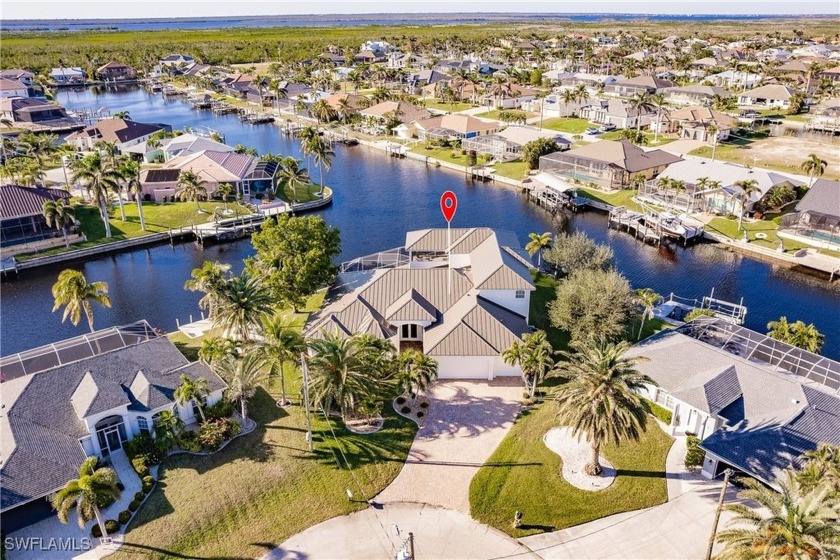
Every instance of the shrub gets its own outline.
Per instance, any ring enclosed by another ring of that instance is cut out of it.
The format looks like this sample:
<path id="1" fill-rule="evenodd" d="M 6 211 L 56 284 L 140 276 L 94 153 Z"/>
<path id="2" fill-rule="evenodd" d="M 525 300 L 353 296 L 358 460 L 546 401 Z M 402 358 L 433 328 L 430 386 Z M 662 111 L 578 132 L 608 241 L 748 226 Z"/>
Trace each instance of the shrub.
<path id="1" fill-rule="evenodd" d="M 117 487 L 120 491 L 121 492 L 125 490 L 125 486 L 120 482 L 117 482 Z"/>
<path id="2" fill-rule="evenodd" d="M 99 498 L 97 501 L 97 505 L 100 510 L 105 508 L 109 506 L 115 502 L 113 498 L 105 496 L 99 496 Z"/>
<path id="3" fill-rule="evenodd" d="M 162 460 L 164 455 L 161 451 L 159 446 L 155 440 L 147 433 L 142 433 L 124 444 L 124 448 L 127 455 L 132 460 L 137 457 L 144 456 L 146 460 L 146 465 L 152 465 L 159 464 Z"/>
<path id="4" fill-rule="evenodd" d="M 685 466 L 689 469 L 695 469 L 702 466 L 705 453 L 699 446 L 701 440 L 697 436 L 689 435 L 687 437 L 687 450 L 685 458 Z"/>
<path id="5" fill-rule="evenodd" d="M 143 500 L 145 495 L 144 494 L 143 492 L 137 492 L 136 494 L 135 492 L 134 499 L 136 501 L 141 501 Z"/>
<path id="6" fill-rule="evenodd" d="M 128 507 L 129 511 L 134 512 L 140 507 L 141 504 L 142 503 L 136 500 L 132 500 L 129 504 Z"/>
<path id="7" fill-rule="evenodd" d="M 118 521 L 112 519 L 105 521 L 105 528 L 109 535 L 116 533 L 120 529 L 121 525 Z M 92 529 L 91 534 L 94 538 L 101 538 L 102 534 L 101 529 L 98 523 L 95 523 Z"/>
<path id="8" fill-rule="evenodd" d="M 403 414 L 407 414 L 411 412 L 411 408 L 407 406 L 403 406 L 400 410 Z"/>
<path id="9" fill-rule="evenodd" d="M 225 438 L 225 429 L 226 427 L 225 420 L 221 419 L 210 421 L 208 421 L 201 425 L 198 436 L 198 440 L 204 448 L 211 450 L 216 450 Z"/>
<path id="10" fill-rule="evenodd" d="M 401 396 L 396 399 L 396 403 L 399 405 L 401 405 L 405 404 L 406 400 L 406 398 Z"/>
<path id="11" fill-rule="evenodd" d="M 703 316 L 707 316 L 714 317 L 715 315 L 714 311 L 707 309 L 694 309 L 688 313 L 685 318 L 685 322 L 688 322 L 699 317 Z"/>
<path id="12" fill-rule="evenodd" d="M 132 458 L 132 465 L 135 471 L 141 479 L 149 474 L 149 470 L 146 461 L 146 456 L 142 455 Z"/>
<path id="13" fill-rule="evenodd" d="M 142 486 L 142 492 L 145 494 L 149 494 L 154 487 L 154 483 L 143 483 Z"/>
<path id="14" fill-rule="evenodd" d="M 242 427 L 240 423 L 233 419 L 229 418 L 225 420 L 225 437 L 230 438 L 239 435 L 242 431 Z"/>
<path id="15" fill-rule="evenodd" d="M 151 195 L 148 193 L 144 193 L 143 196 L 143 201 L 147 202 L 151 201 Z"/>
<path id="16" fill-rule="evenodd" d="M 153 484 L 156 482 L 155 481 L 154 477 L 150 476 L 146 476 L 141 479 L 143 484 Z"/>
<path id="17" fill-rule="evenodd" d="M 670 425 L 672 420 L 673 414 L 672 412 L 653 402 L 647 399 L 642 399 L 645 404 L 647 408 L 649 413 L 653 415 L 665 424 Z"/>
<path id="18" fill-rule="evenodd" d="M 234 406 L 232 401 L 223 398 L 212 405 L 205 408 L 204 412 L 208 420 L 215 420 L 221 418 L 228 418 L 233 414 Z"/>
<path id="19" fill-rule="evenodd" d="M 420 418 L 424 417 L 425 413 L 423 411 L 419 411 L 417 414 L 417 417 Z"/>
<path id="20" fill-rule="evenodd" d="M 186 431 L 180 435 L 178 442 L 178 446 L 185 451 L 196 452 L 200 452 L 202 449 L 202 444 L 198 440 L 197 433 L 190 431 Z"/>
<path id="21" fill-rule="evenodd" d="M 121 524 L 125 524 L 129 522 L 131 518 L 132 514 L 130 511 L 126 510 L 123 511 L 118 514 L 118 520 Z"/>
<path id="22" fill-rule="evenodd" d="M 429 402 L 427 401 L 425 401 L 420 404 L 421 409 L 422 408 L 424 408 L 424 409 L 429 407 Z"/>

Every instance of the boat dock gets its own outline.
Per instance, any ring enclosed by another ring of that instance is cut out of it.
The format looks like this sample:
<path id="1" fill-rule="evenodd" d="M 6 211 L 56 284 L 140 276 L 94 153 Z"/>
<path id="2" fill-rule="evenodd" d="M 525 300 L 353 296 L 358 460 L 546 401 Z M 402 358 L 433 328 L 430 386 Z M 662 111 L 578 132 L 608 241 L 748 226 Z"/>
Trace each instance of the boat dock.
<path id="1" fill-rule="evenodd" d="M 0 259 L 0 274 L 5 275 L 12 273 L 18 274 L 17 264 L 13 256 L 9 256 Z"/>
<path id="2" fill-rule="evenodd" d="M 681 240 L 685 246 L 690 241 L 703 238 L 704 224 L 684 214 L 674 216 L 666 212 L 661 212 L 645 204 L 641 204 L 642 212 L 632 211 L 624 206 L 612 207 L 609 211 L 608 227 L 626 231 L 638 239 L 655 244 L 660 244 L 666 237 Z"/>
<path id="3" fill-rule="evenodd" d="M 747 307 L 743 305 L 743 297 L 738 304 L 715 298 L 713 288 L 709 296 L 705 296 L 701 299 L 679 297 L 672 292 L 667 299 L 653 309 L 652 313 L 654 317 L 673 325 L 679 325 L 684 323 L 686 318 L 691 311 L 699 309 L 706 309 L 712 312 L 714 316 L 737 325 L 743 325 L 747 312 Z"/>

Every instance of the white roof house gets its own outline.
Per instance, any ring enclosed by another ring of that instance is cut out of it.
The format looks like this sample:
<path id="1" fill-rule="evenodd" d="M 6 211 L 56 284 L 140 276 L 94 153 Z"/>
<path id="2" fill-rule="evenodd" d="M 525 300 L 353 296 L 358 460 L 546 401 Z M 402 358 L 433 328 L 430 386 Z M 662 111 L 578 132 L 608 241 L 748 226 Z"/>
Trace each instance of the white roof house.
<path id="1" fill-rule="evenodd" d="M 793 89 L 788 86 L 780 84 L 770 84 L 750 90 L 739 95 L 738 102 L 739 105 L 755 106 L 762 106 L 786 109 L 790 106 L 790 100 L 796 93 Z"/>
<path id="2" fill-rule="evenodd" d="M 520 376 L 521 369 L 506 365 L 499 354 L 528 331 L 530 293 L 535 289 L 530 274 L 530 260 L 513 233 L 481 228 L 452 228 L 451 246 L 447 244 L 447 229 L 430 229 L 407 232 L 405 245 L 400 251 L 404 263 L 393 268 L 342 273 L 328 296 L 328 304 L 310 320 L 305 330 L 307 336 L 322 336 L 325 332 L 345 336 L 363 333 L 390 340 L 398 350 L 419 346 L 424 353 L 438 361 L 439 378 L 492 379 L 497 376 Z M 451 270 L 446 257 L 447 247 L 450 249 Z"/>

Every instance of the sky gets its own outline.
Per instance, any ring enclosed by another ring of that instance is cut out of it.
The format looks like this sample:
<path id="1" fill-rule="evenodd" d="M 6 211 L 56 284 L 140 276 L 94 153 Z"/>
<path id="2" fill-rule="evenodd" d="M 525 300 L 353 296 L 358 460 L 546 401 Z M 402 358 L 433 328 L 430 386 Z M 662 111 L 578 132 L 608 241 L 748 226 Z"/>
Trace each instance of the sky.
<path id="1" fill-rule="evenodd" d="M 0 4 L 0 19 L 95 19 L 265 15 L 321 14 L 405 13 L 486 12 L 615 13 L 688 14 L 838 14 L 840 7 L 837 1 L 814 0 L 778 2 L 759 0 L 663 0 L 643 1 L 627 0 L 607 2 L 600 1 L 588 2 L 563 0 L 543 1 L 448 0 L 399 0 L 395 2 L 339 0 L 277 1 L 252 0 L 223 2 L 195 0 L 90 0 L 86 1 L 64 0 L 3 0 Z"/>

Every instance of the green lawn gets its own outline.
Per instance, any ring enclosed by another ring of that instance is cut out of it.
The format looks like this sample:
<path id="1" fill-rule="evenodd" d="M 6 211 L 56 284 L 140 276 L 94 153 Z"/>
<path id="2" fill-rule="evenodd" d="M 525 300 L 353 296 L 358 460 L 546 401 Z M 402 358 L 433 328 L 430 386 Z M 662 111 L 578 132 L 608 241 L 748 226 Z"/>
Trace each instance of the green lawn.
<path id="1" fill-rule="evenodd" d="M 636 202 L 632 200 L 636 193 L 635 189 L 622 189 L 612 193 L 608 193 L 587 187 L 578 187 L 577 190 L 579 195 L 589 198 L 595 201 L 606 203 L 615 206 L 624 206 L 632 210 L 641 210 L 641 208 Z"/>
<path id="2" fill-rule="evenodd" d="M 421 144 L 409 150 L 415 153 L 462 166 L 466 166 L 467 155 L 461 153 L 461 148 L 450 148 L 434 147 L 431 149 L 426 149 L 425 145 Z M 481 165 L 484 163 L 483 156 L 479 154 L 477 165 Z"/>
<path id="3" fill-rule="evenodd" d="M 655 134 L 645 132 L 644 135 L 648 143 L 644 146 L 649 147 L 658 147 L 675 141 L 678 138 L 670 137 L 666 137 L 660 133 L 658 141 L 655 141 Z M 621 140 L 621 130 L 616 130 L 601 134 L 597 137 L 603 140 Z"/>
<path id="4" fill-rule="evenodd" d="M 529 170 L 526 162 L 518 160 L 507 162 L 494 164 L 493 167 L 498 175 L 517 180 L 521 180 L 528 175 Z"/>
<path id="5" fill-rule="evenodd" d="M 81 231 L 87 236 L 87 241 L 71 245 L 70 250 L 90 247 L 106 243 L 133 238 L 154 233 L 166 232 L 171 228 L 201 224 L 213 221 L 213 210 L 225 208 L 220 200 L 199 203 L 203 212 L 199 213 L 195 202 L 154 203 L 150 202 L 143 202 L 143 212 L 147 231 L 141 229 L 137 204 L 133 202 L 124 203 L 126 221 L 122 221 L 118 204 L 113 204 L 109 211 L 112 238 L 106 238 L 104 224 L 101 219 L 98 208 L 83 204 L 76 205 L 76 219 L 81 222 Z M 62 246 L 36 253 L 17 256 L 18 260 L 61 253 L 68 250 Z M 228 208 L 235 211 L 236 215 L 253 213 L 253 211 L 235 202 L 228 202 Z"/>
<path id="6" fill-rule="evenodd" d="M 788 239 L 781 238 L 777 234 L 779 227 L 780 217 L 754 221 L 743 220 L 742 230 L 738 230 L 738 220 L 721 217 L 714 217 L 706 227 L 708 231 L 721 234 L 734 240 L 742 240 L 744 230 L 746 230 L 749 244 L 776 250 L 782 242 L 786 253 L 791 253 L 803 248 L 813 248 L 813 246 Z M 840 258 L 840 252 L 822 249 L 819 253 Z M 759 239 L 755 237 L 760 233 L 767 235 L 766 239 Z"/>
<path id="7" fill-rule="evenodd" d="M 436 100 L 431 102 L 427 102 L 425 106 L 428 109 L 434 109 L 449 112 L 460 112 L 474 107 L 476 106 L 470 103 L 457 102 L 453 104 L 451 103 L 444 103 Z"/>
<path id="8" fill-rule="evenodd" d="M 315 195 L 320 191 L 321 187 L 317 184 L 312 184 L 302 187 L 292 188 L 287 185 L 284 186 L 282 191 L 277 195 L 282 199 L 288 202 L 294 202 L 303 203 L 310 202 L 319 198 Z"/>
<path id="9" fill-rule="evenodd" d="M 667 501 L 665 459 L 673 441 L 650 416 L 647 431 L 638 442 L 626 442 L 619 447 L 612 445 L 602 446 L 602 453 L 618 471 L 616 481 L 607 489 L 595 492 L 581 490 L 568 484 L 561 475 L 562 462 L 559 456 L 546 447 L 541 437 L 556 425 L 556 405 L 551 401 L 547 401 L 521 414 L 506 437 L 470 483 L 471 517 L 516 537 L 562 529 L 618 513 L 650 507 Z M 517 529 L 512 528 L 513 515 L 516 510 L 523 512 L 523 525 Z"/>
<path id="10" fill-rule="evenodd" d="M 364 437 L 350 433 L 337 420 L 329 423 L 318 413 L 313 418 L 315 453 L 306 451 L 305 435 L 306 423 L 300 400 L 301 379 L 296 368 L 285 371 L 287 393 L 296 404 L 284 410 L 274 405 L 280 394 L 277 387 L 260 388 L 250 402 L 249 412 L 259 425 L 255 431 L 236 440 L 214 455 L 203 457 L 181 455 L 168 458 L 161 467 L 159 484 L 130 525 L 125 544 L 113 558 L 117 560 L 133 558 L 256 558 L 296 533 L 325 520 L 368 507 L 365 501 L 386 486 L 399 472 L 405 460 L 416 430 L 415 424 L 392 413 L 387 416 L 384 430 Z M 172 339 L 191 359 L 201 341 L 174 334 Z M 305 311 L 312 312 L 320 306 L 324 291 L 308 301 Z M 298 313 L 294 319 L 301 325 L 306 313 Z M 343 460 L 342 451 L 353 470 L 352 475 Z M 353 501 L 347 500 L 347 488 L 354 493 Z M 332 439 L 331 426 L 338 441 Z"/>
<path id="11" fill-rule="evenodd" d="M 547 128 L 553 130 L 575 134 L 583 134 L 588 127 L 593 126 L 585 119 L 568 117 L 566 118 L 556 118 L 543 120 L 543 128 Z"/>
<path id="12" fill-rule="evenodd" d="M 501 112 L 515 112 L 524 113 L 527 118 L 535 117 L 540 115 L 537 113 L 529 112 L 517 109 L 493 109 L 476 115 L 474 116 L 478 117 L 497 120 L 501 117 L 500 116 Z"/>

